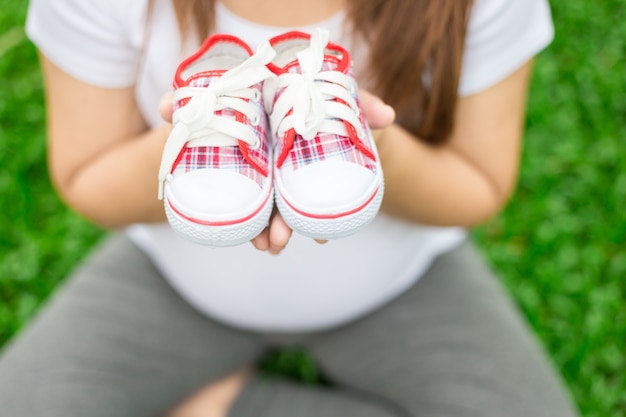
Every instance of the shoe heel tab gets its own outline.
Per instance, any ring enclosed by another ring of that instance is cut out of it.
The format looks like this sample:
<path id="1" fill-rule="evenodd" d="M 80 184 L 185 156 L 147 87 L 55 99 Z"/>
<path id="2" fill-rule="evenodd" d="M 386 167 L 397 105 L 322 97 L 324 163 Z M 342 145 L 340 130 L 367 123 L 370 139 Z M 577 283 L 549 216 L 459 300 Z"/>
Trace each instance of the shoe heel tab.
<path id="1" fill-rule="evenodd" d="M 219 33 L 208 36 L 196 52 L 184 59 L 179 65 L 175 73 L 173 85 L 175 89 L 186 84 L 182 77 L 182 73 L 192 64 L 205 54 L 218 43 L 231 43 L 240 47 L 247 52 L 249 56 L 253 56 L 253 51 L 249 45 L 238 37 L 232 35 Z"/>
<path id="2" fill-rule="evenodd" d="M 312 34 L 300 31 L 289 31 L 274 37 L 269 40 L 270 45 L 277 51 L 277 55 L 280 54 L 280 49 L 276 46 L 281 44 L 299 40 L 305 43 L 310 41 Z M 351 66 L 351 57 L 348 51 L 344 47 L 329 40 L 324 48 L 335 52 L 333 58 L 337 58 L 337 70 L 346 73 Z M 287 67 L 282 68 L 271 61 L 267 66 L 274 74 L 278 75 L 287 72 Z M 323 31 L 327 33 L 329 32 L 324 29 L 317 28 L 316 31 Z"/>

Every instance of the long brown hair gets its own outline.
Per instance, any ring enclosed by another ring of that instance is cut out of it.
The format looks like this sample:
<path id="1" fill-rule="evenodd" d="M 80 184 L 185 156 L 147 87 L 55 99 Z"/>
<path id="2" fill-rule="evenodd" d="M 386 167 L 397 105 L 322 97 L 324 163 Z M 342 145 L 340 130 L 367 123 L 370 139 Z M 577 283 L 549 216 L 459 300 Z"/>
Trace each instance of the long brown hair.
<path id="1" fill-rule="evenodd" d="M 452 130 L 460 76 L 464 43 L 469 13 L 473 0 L 347 0 L 347 12 L 354 36 L 364 40 L 370 49 L 368 71 L 365 75 L 372 81 L 372 90 L 396 109 L 398 117 L 397 122 L 427 143 L 438 144 L 445 142 Z M 200 39 L 206 37 L 214 27 L 214 0 L 172 0 L 180 28 L 183 32 L 191 26 Z"/>

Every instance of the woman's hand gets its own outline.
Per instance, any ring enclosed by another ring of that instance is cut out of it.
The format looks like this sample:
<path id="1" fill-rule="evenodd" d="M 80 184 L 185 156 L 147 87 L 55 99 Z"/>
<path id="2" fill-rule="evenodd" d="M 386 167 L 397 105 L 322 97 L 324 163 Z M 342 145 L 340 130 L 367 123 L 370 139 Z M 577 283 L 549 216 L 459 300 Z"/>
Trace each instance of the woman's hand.
<path id="1" fill-rule="evenodd" d="M 267 251 L 272 254 L 279 254 L 286 246 L 293 232 L 291 228 L 287 225 L 278 211 L 274 210 L 268 226 L 256 237 L 251 241 L 255 248 L 262 251 Z M 394 110 L 383 102 L 376 96 L 366 91 L 360 90 L 361 107 L 365 117 L 369 122 L 374 138 L 377 143 L 381 140 L 384 128 L 392 124 L 395 118 L 395 114 Z M 172 123 L 172 93 L 168 93 L 163 96 L 159 105 L 159 109 L 162 117 L 168 123 Z M 320 243 L 325 243 L 326 241 L 320 240 L 316 240 Z"/>

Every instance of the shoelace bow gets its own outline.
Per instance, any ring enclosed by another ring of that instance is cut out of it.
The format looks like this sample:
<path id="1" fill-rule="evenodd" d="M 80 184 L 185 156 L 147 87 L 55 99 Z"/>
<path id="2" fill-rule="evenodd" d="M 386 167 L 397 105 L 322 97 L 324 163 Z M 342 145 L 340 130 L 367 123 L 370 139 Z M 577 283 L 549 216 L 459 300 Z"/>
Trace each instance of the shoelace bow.
<path id="1" fill-rule="evenodd" d="M 358 137 L 362 138 L 365 133 L 359 119 L 359 108 L 352 94 L 355 88 L 353 80 L 342 72 L 336 71 L 321 71 L 324 61 L 324 50 L 328 43 L 328 31 L 317 30 L 312 34 L 309 47 L 297 53 L 296 56 L 302 73 L 287 73 L 280 75 L 277 79 L 269 80 L 265 83 L 269 88 L 264 88 L 264 94 L 268 95 L 284 87 L 284 90 L 274 104 L 270 118 L 270 123 L 274 136 L 282 137 L 290 128 L 307 140 L 313 139 L 319 133 L 328 133 L 346 137 L 351 137 L 346 127 L 346 123 L 352 126 Z M 272 102 L 271 98 L 266 96 L 266 104 Z"/>
<path id="2" fill-rule="evenodd" d="M 276 54 L 269 44 L 262 44 L 255 54 L 236 67 L 225 72 L 219 79 L 212 82 L 206 87 L 180 87 L 174 93 L 174 102 L 189 99 L 185 105 L 177 109 L 173 115 L 174 127 L 166 142 L 159 171 L 159 186 L 158 199 L 163 200 L 164 185 L 175 161 L 184 147 L 211 146 L 237 146 L 241 140 L 253 148 L 260 144 L 260 140 L 251 126 L 231 118 L 222 117 L 216 113 L 222 110 L 231 109 L 244 115 L 255 126 L 264 115 L 258 113 L 257 107 L 248 101 L 260 99 L 259 91 L 250 87 L 275 75 L 266 66 Z"/>

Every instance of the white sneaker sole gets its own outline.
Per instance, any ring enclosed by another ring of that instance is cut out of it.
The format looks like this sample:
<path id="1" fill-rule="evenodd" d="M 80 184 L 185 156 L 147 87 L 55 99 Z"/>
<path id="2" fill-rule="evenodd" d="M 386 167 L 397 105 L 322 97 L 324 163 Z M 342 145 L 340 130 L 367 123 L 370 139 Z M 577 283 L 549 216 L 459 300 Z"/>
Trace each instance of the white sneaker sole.
<path id="1" fill-rule="evenodd" d="M 286 223 L 295 231 L 305 236 L 315 239 L 326 240 L 346 237 L 355 233 L 366 227 L 376 216 L 380 208 L 384 192 L 384 183 L 383 180 L 372 195 L 360 206 L 356 206 L 353 210 L 349 210 L 342 213 L 330 215 L 319 215 L 307 213 L 297 209 L 286 201 L 276 188 L 275 197 L 276 205 Z"/>
<path id="2" fill-rule="evenodd" d="M 270 193 L 261 205 L 250 210 L 250 215 L 240 219 L 235 219 L 231 221 L 223 221 L 217 222 L 194 220 L 183 215 L 171 205 L 166 196 L 164 199 L 164 205 L 167 218 L 170 225 L 175 232 L 187 239 L 199 244 L 215 247 L 224 247 L 240 245 L 251 240 L 260 234 L 268 224 L 273 207 L 273 197 Z"/>

